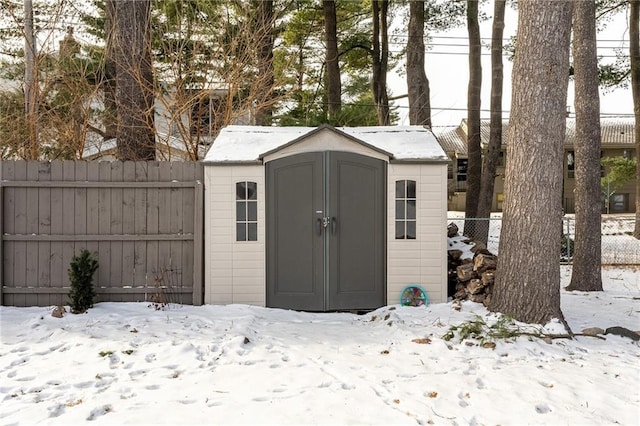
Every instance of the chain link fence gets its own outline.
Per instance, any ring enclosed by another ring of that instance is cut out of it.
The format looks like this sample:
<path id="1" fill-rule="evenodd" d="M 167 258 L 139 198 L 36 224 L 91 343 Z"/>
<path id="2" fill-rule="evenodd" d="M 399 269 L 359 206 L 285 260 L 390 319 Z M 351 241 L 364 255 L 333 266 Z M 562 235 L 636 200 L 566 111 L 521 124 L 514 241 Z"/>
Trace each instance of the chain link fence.
<path id="1" fill-rule="evenodd" d="M 640 241 L 632 236 L 635 224 L 635 216 L 603 216 L 601 221 L 602 243 L 602 265 L 640 265 Z M 493 253 L 498 255 L 502 218 L 501 214 L 492 214 L 491 218 L 465 220 L 463 213 L 456 214 L 451 211 L 446 223 L 453 223 L 459 228 L 459 235 L 472 236 L 487 233 L 487 249 Z M 562 254 L 561 260 L 570 264 L 574 254 L 575 226 L 575 219 L 573 215 L 566 215 L 562 221 Z"/>

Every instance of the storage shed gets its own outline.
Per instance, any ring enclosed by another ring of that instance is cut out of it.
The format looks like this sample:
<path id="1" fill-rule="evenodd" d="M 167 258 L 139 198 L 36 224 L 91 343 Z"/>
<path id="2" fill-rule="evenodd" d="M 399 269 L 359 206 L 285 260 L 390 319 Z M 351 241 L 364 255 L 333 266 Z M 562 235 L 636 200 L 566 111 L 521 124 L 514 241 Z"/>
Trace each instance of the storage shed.
<path id="1" fill-rule="evenodd" d="M 309 311 L 366 310 L 398 303 L 403 289 L 412 284 L 426 290 L 430 302 L 443 302 L 447 298 L 446 231 L 448 158 L 429 129 L 419 126 L 337 128 L 325 125 L 317 128 L 234 126 L 223 128 L 205 158 L 205 304 L 237 303 Z"/>

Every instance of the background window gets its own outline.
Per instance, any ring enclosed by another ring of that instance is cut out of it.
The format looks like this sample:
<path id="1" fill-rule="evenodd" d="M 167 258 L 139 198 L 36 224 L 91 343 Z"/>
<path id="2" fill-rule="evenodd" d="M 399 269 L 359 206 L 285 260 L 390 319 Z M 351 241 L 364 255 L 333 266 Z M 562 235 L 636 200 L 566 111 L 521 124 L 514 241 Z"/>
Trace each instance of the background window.
<path id="1" fill-rule="evenodd" d="M 238 182 L 236 185 L 236 241 L 257 241 L 257 184 L 254 182 Z"/>
<path id="2" fill-rule="evenodd" d="M 396 214 L 395 212 L 395 231 L 396 239 L 416 239 L 416 182 L 412 180 L 401 180 L 396 182 L 395 199 Z"/>

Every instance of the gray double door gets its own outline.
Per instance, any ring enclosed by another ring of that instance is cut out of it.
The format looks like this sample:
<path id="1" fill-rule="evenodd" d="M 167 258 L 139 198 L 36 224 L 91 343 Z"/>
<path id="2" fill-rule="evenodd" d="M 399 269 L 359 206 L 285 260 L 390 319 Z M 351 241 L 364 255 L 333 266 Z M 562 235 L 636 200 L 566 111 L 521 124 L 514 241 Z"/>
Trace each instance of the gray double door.
<path id="1" fill-rule="evenodd" d="M 266 236 L 267 306 L 299 310 L 317 311 L 373 309 L 384 305 L 386 286 L 386 161 L 351 153 L 330 151 L 305 153 L 271 161 L 266 166 L 267 191 L 266 206 Z"/>

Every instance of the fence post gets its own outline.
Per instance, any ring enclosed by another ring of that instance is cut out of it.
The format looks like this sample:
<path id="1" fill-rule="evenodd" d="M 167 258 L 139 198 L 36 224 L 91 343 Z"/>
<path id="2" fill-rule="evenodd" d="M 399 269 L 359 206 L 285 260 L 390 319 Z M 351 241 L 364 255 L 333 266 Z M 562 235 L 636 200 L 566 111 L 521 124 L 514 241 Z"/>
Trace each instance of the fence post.
<path id="1" fill-rule="evenodd" d="M 194 251 L 193 288 L 193 306 L 203 305 L 203 291 L 204 287 L 203 278 L 203 269 L 204 227 L 203 218 L 204 188 L 201 180 L 199 179 L 194 182 L 194 232 L 193 237 Z"/>
<path id="2" fill-rule="evenodd" d="M 564 219 L 566 223 L 566 234 L 567 258 L 567 262 L 572 264 L 571 259 L 571 246 L 570 225 L 570 219 L 569 217 L 565 217 Z"/>
<path id="3" fill-rule="evenodd" d="M 3 210 L 4 199 L 3 198 L 2 173 L 2 169 L 3 161 L 0 161 L 0 306 L 4 305 L 3 304 L 3 291 L 4 283 L 3 266 L 4 262 L 3 247 L 4 243 L 3 234 L 3 225 L 4 221 Z"/>

